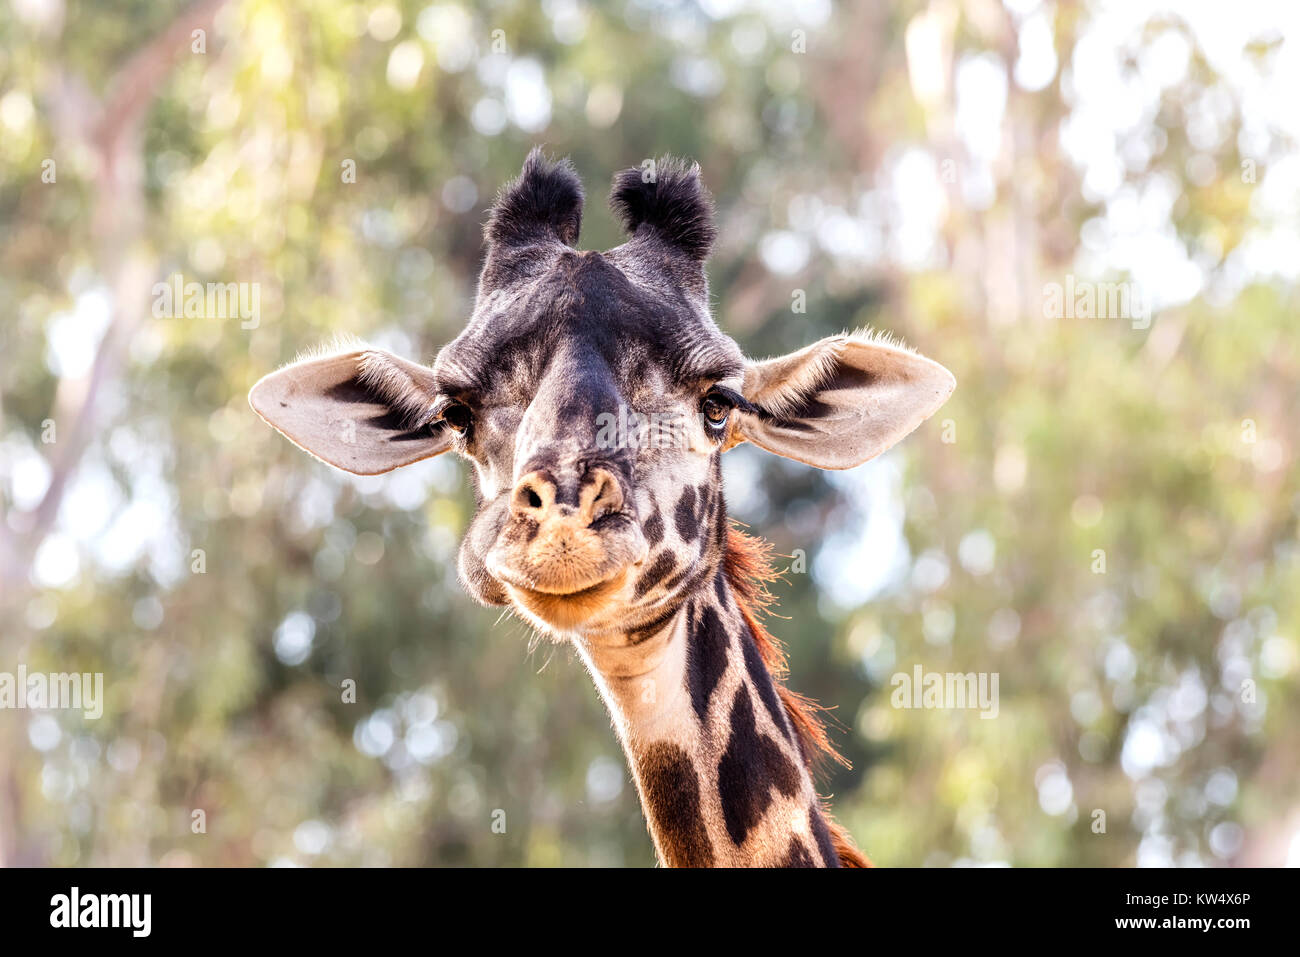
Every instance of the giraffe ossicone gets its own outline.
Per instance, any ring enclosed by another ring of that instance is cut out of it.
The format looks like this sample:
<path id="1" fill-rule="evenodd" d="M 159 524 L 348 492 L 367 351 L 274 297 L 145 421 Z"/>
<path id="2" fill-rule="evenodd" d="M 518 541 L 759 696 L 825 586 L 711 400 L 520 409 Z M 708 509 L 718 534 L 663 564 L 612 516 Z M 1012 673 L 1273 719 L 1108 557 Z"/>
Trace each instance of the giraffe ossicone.
<path id="1" fill-rule="evenodd" d="M 741 441 L 818 468 L 858 466 L 901 440 L 940 407 L 956 385 L 947 369 L 887 338 L 868 334 L 833 335 L 787 356 L 750 361 L 711 318 L 704 265 L 715 237 L 712 203 L 697 166 L 661 159 L 652 183 L 632 168 L 616 176 L 610 201 L 629 238 L 605 252 L 577 251 L 584 193 L 572 166 L 531 152 L 516 180 L 501 190 L 485 229 L 487 253 L 467 327 L 427 366 L 357 344 L 301 359 L 265 377 L 249 392 L 253 410 L 300 447 L 334 467 L 358 474 L 379 474 L 451 450 L 472 462 L 480 505 L 460 547 L 457 573 L 469 594 L 486 605 L 507 606 L 541 632 L 574 645 L 606 703 L 631 767 L 660 862 L 680 866 L 835 866 L 867 863 L 819 800 L 811 768 L 830 747 L 812 704 L 784 687 L 784 659 L 759 620 L 766 601 L 766 553 L 757 541 L 728 526 L 720 457 Z M 645 422 L 674 422 L 669 441 Z M 611 442 L 609 422 L 625 423 Z"/>

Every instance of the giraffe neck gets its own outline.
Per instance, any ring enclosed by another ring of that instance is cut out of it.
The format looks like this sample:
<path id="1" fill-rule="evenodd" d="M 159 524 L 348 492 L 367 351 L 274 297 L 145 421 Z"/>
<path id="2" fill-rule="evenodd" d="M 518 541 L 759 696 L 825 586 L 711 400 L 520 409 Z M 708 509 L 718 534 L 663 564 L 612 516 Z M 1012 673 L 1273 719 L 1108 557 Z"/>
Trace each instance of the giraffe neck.
<path id="1" fill-rule="evenodd" d="M 634 633 L 617 640 L 576 643 L 608 707 L 630 765 L 660 862 L 668 866 L 839 866 L 839 859 L 794 727 L 762 659 L 753 634 L 720 565 L 712 579 L 683 600 L 676 614 L 650 637 Z"/>

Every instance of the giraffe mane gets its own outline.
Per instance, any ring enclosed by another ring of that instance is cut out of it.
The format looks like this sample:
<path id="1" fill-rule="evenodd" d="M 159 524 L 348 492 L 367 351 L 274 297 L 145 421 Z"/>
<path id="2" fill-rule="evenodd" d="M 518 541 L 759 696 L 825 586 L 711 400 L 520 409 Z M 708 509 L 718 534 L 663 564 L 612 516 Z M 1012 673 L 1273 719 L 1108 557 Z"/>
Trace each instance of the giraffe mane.
<path id="1" fill-rule="evenodd" d="M 776 600 L 768 585 L 781 576 L 772 563 L 772 544 L 732 526 L 728 527 L 724 565 L 724 575 L 734 594 L 742 616 L 753 637 L 764 665 L 771 675 L 778 695 L 795 729 L 800 752 L 810 770 L 820 772 L 829 760 L 848 768 L 852 765 L 835 747 L 829 738 L 823 717 L 826 709 L 813 700 L 786 687 L 784 680 L 788 672 L 788 664 L 783 646 L 761 622 Z M 841 867 L 872 867 L 871 862 L 853 843 L 847 831 L 835 821 L 825 800 L 819 799 Z"/>

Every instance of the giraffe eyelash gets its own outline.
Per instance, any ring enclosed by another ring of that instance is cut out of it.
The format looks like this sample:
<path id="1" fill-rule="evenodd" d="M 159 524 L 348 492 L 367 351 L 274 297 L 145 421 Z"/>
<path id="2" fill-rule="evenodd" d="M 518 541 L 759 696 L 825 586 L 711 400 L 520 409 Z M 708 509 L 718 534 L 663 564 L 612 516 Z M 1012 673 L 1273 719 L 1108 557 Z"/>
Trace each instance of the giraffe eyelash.
<path id="1" fill-rule="evenodd" d="M 756 413 L 760 410 L 739 393 L 727 387 L 716 385 L 707 391 L 701 400 L 701 408 L 708 399 L 723 400 L 734 410 L 750 413 Z"/>
<path id="2" fill-rule="evenodd" d="M 731 404 L 734 408 L 744 412 L 753 413 L 758 411 L 757 407 L 744 398 L 741 394 L 727 387 L 715 385 L 706 393 L 705 398 L 712 396 L 721 397 Z"/>

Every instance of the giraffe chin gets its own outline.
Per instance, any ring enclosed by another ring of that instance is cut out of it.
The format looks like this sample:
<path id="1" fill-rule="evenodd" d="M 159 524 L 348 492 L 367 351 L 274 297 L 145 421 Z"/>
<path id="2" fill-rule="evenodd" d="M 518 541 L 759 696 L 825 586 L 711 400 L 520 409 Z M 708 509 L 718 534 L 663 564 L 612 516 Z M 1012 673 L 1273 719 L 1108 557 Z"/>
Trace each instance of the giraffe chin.
<path id="1" fill-rule="evenodd" d="M 599 619 L 602 613 L 613 608 L 628 579 L 628 568 L 624 567 L 610 577 L 587 587 L 567 592 L 551 592 L 505 583 L 505 588 L 513 603 L 529 620 L 550 631 L 567 632 L 576 630 Z"/>

